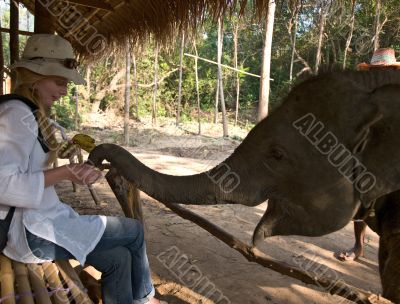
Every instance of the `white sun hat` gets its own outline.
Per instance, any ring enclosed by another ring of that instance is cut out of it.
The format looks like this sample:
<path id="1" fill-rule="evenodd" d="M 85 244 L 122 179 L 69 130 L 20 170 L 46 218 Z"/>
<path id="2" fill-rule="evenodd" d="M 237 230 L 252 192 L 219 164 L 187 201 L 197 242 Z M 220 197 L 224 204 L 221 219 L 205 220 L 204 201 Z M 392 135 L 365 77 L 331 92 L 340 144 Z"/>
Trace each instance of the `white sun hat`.
<path id="1" fill-rule="evenodd" d="M 73 49 L 70 43 L 60 36 L 51 34 L 35 34 L 28 38 L 21 60 L 18 61 L 9 67 L 12 69 L 25 68 L 40 75 L 51 76 L 57 76 L 62 77 L 74 82 L 76 84 L 86 84 L 83 78 L 76 69 L 79 64 L 75 59 Z"/>

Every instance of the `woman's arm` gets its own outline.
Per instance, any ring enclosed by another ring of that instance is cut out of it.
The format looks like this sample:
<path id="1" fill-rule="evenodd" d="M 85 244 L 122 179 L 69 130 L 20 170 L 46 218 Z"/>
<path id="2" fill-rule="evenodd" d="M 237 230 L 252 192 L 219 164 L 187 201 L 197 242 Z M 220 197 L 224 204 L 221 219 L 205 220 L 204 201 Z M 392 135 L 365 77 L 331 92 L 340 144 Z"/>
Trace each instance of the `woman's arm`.
<path id="1" fill-rule="evenodd" d="M 30 172 L 28 169 L 32 150 L 37 140 L 37 124 L 31 110 L 26 105 L 21 102 L 15 103 L 9 103 L 0 107 L 0 205 L 5 205 L 26 208 L 39 208 L 41 203 L 45 187 L 47 187 L 63 180 L 70 180 L 78 184 L 89 184 L 93 183 L 101 176 L 101 172 L 87 164 L 83 164 L 69 165 L 58 168 L 42 171 Z"/>
<path id="2" fill-rule="evenodd" d="M 94 167 L 88 164 L 73 164 L 69 165 L 66 165 L 52 169 L 44 170 L 44 183 L 45 187 L 48 187 L 58 183 L 64 180 L 69 180 L 77 184 L 82 185 L 88 185 L 92 184 L 98 180 L 102 175 L 101 171 Z"/>
<path id="3" fill-rule="evenodd" d="M 1 105 L 0 110 L 0 205 L 12 206 L 26 208 L 39 208 L 41 203 L 44 191 L 44 176 L 42 171 L 34 172 L 29 171 L 30 161 L 30 155 L 37 140 L 37 124 L 30 108 L 21 101 L 14 100 Z"/>

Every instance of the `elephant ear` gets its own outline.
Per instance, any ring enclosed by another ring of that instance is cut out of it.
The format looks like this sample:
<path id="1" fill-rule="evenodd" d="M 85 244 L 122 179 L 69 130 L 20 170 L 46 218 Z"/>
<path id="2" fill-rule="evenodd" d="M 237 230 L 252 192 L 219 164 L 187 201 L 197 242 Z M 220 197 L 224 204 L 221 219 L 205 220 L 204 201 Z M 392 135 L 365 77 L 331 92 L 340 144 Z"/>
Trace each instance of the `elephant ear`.
<path id="1" fill-rule="evenodd" d="M 361 160 L 367 169 L 375 177 L 375 184 L 367 189 L 362 189 L 362 186 L 358 185 L 360 189 L 360 198 L 362 203 L 365 207 L 369 207 L 377 198 L 400 189 L 400 85 L 386 85 L 375 90 L 371 95 L 371 101 L 379 107 L 382 118 L 370 127 L 365 146 L 363 150 L 360 154 Z"/>
<path id="2" fill-rule="evenodd" d="M 343 117 L 353 117 L 347 125 L 347 130 L 341 131 L 337 128 L 338 134 L 344 134 L 342 139 L 356 158 L 362 165 L 356 168 L 364 170 L 357 172 L 358 176 L 351 184 L 344 176 L 342 183 L 325 191 L 324 195 L 309 202 L 302 202 L 275 200 L 269 200 L 267 210 L 256 227 L 253 236 L 254 245 L 267 237 L 277 235 L 292 235 L 319 236 L 336 231 L 344 227 L 355 215 L 362 203 L 364 207 L 369 208 L 373 201 L 386 194 L 400 189 L 400 85 L 389 84 L 379 87 L 364 95 L 362 102 L 353 100 L 353 105 L 348 105 L 345 112 L 352 110 L 351 114 L 346 116 L 343 111 Z"/>

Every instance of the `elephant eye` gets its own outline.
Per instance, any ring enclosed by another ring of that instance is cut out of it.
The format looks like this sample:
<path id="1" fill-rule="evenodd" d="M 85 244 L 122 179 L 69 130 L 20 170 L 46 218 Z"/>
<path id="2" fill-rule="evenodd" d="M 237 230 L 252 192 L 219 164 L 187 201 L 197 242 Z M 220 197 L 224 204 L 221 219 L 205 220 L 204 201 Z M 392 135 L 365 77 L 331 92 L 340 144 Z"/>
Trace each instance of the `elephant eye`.
<path id="1" fill-rule="evenodd" d="M 278 160 L 282 160 L 285 156 L 285 154 L 283 150 L 275 147 L 271 151 L 271 155 L 274 159 Z"/>

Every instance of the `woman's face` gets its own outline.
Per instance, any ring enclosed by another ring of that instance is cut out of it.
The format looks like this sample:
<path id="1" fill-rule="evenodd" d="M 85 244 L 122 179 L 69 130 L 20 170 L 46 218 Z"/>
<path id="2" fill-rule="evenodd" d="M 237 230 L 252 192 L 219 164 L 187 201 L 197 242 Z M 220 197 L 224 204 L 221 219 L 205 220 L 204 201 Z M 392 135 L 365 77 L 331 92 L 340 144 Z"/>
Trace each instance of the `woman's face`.
<path id="1" fill-rule="evenodd" d="M 50 77 L 41 80 L 36 83 L 35 88 L 37 91 L 44 106 L 49 110 L 53 104 L 61 97 L 67 95 L 67 89 L 68 79 L 61 77 Z"/>

